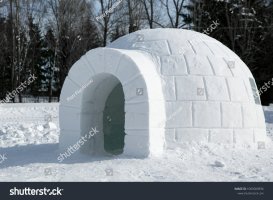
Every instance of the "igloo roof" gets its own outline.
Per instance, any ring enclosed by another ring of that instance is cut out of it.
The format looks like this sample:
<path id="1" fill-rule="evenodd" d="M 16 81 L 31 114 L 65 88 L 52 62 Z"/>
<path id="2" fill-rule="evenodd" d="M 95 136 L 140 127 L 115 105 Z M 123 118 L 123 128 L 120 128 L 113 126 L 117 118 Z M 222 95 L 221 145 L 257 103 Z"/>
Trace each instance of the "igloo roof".
<path id="1" fill-rule="evenodd" d="M 138 31 L 122 37 L 116 40 L 107 47 L 122 49 L 133 49 L 146 50 L 151 53 L 163 55 L 161 54 L 180 54 L 184 53 L 189 50 L 197 51 L 192 47 L 199 45 L 204 41 L 208 41 L 212 43 L 216 43 L 221 44 L 220 42 L 215 39 L 210 37 L 205 34 L 189 30 L 183 29 L 171 29 L 165 28 L 167 29 L 146 29 Z M 198 53 L 204 53 L 209 49 L 202 49 L 203 43 L 199 48 Z M 229 50 L 229 54 L 235 54 Z"/>
<path id="2" fill-rule="evenodd" d="M 142 51 L 143 52 L 159 58 L 166 57 L 177 56 L 181 55 L 185 57 L 190 56 L 197 55 L 198 59 L 194 58 L 194 60 L 198 60 L 210 56 L 214 57 L 213 58 L 212 62 L 219 62 L 226 61 L 226 63 L 231 62 L 236 62 L 241 68 L 243 72 L 242 76 L 245 78 L 253 78 L 253 77 L 250 71 L 243 61 L 231 50 L 217 40 L 205 34 L 204 34 L 190 30 L 182 29 L 171 29 L 167 28 L 165 29 L 146 29 L 138 31 L 122 37 L 116 40 L 112 43 L 108 45 L 108 47 L 117 49 L 134 50 Z M 206 75 L 208 73 L 204 67 L 200 71 L 200 75 Z"/>

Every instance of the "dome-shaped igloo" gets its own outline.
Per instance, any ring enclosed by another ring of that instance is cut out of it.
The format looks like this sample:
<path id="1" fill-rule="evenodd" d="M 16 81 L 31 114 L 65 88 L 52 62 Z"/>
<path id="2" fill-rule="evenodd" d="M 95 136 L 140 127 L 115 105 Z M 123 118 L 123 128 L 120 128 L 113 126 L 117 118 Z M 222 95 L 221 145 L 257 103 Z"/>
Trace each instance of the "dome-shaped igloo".
<path id="1" fill-rule="evenodd" d="M 206 35 L 189 30 L 167 29 L 154 29 L 152 30 L 142 30 L 120 38 L 106 47 L 92 50 L 85 54 L 71 69 L 66 79 L 61 93 L 60 110 L 60 148 L 65 149 L 76 144 L 81 147 L 83 152 L 92 153 L 116 152 L 136 156 L 144 156 L 160 154 L 165 148 L 174 148 L 184 143 L 218 143 L 234 145 L 257 147 L 258 144 L 263 144 L 266 139 L 265 122 L 262 108 L 253 76 L 247 66 L 242 62 L 238 56 L 218 41 Z M 83 138 L 94 128 L 100 131 L 87 139 Z"/>

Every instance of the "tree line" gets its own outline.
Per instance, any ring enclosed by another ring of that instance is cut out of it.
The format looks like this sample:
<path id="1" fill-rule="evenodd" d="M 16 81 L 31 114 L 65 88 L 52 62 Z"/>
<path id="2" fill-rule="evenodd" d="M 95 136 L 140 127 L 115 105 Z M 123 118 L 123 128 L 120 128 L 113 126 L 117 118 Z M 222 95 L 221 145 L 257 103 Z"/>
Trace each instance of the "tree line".
<path id="1" fill-rule="evenodd" d="M 17 101 L 22 102 L 22 95 L 41 96 L 47 96 L 50 102 L 52 97 L 58 97 L 65 79 L 71 67 L 83 54 L 91 49 L 104 46 L 122 36 L 141 29 L 168 28 L 189 29 L 208 34 L 223 43 L 239 55 L 249 67 L 254 75 L 259 87 L 273 77 L 273 0 L 194 0 L 72 0 L 3 0 L 0 4 L 0 99 L 5 98 L 6 93 L 12 91 L 33 73 L 38 79 L 19 95 Z M 264 104 L 273 102 L 273 88 L 261 96 Z M 219 25 L 210 31 L 206 31 L 216 20 Z"/>

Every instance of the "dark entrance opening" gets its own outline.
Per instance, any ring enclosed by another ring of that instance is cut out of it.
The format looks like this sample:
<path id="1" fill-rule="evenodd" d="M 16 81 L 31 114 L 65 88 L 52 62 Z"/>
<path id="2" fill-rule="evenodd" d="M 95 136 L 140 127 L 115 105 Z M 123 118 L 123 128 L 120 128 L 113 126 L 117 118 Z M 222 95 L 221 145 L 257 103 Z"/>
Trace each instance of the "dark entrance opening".
<path id="1" fill-rule="evenodd" d="M 119 83 L 111 92 L 106 101 L 105 106 L 103 113 L 103 121 L 104 143 L 104 150 L 109 153 L 116 155 L 123 153 L 124 143 L 125 132 L 124 128 L 125 124 L 125 112 L 124 107 L 125 101 L 123 89 L 121 83 Z"/>

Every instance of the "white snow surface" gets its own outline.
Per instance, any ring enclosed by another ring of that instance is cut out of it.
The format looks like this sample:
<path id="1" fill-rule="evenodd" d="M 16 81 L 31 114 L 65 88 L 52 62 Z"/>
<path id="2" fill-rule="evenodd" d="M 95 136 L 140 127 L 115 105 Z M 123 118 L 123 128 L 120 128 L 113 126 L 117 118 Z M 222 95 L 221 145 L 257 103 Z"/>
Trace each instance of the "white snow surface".
<path id="1" fill-rule="evenodd" d="M 273 147 L 272 143 L 273 133 L 273 106 L 268 107 L 264 107 L 267 125 L 267 134 L 271 138 L 265 149 L 257 149 L 231 148 L 226 146 L 213 144 L 192 144 L 173 150 L 165 150 L 162 157 L 154 157 L 142 159 L 138 159 L 122 156 L 94 157 L 77 153 L 66 159 L 60 164 L 57 159 L 60 153 L 58 147 L 59 131 L 58 116 L 58 103 L 52 104 L 14 104 L 0 105 L 0 182 L 11 181 L 76 181 L 150 181 L 231 181 L 237 182 L 246 181 L 260 181 L 262 182 L 273 181 Z"/>
<path id="2" fill-rule="evenodd" d="M 266 126 L 262 107 L 255 97 L 257 90 L 254 78 L 249 69 L 239 57 L 220 42 L 204 34 L 188 30 L 176 29 L 147 29 L 138 31 L 120 38 L 103 48 L 92 49 L 85 54 L 72 66 L 64 83 L 60 97 L 60 148 L 64 151 L 72 145 L 78 142 L 79 138 L 87 133 L 92 127 L 97 126 L 99 130 L 104 130 L 103 116 L 106 110 L 105 103 L 109 100 L 110 94 L 118 84 L 122 85 L 124 95 L 125 123 L 124 155 L 144 157 L 159 155 L 165 150 L 165 146 L 172 148 L 180 147 L 185 143 L 197 142 L 202 143 L 220 143 L 228 145 L 245 146 L 261 146 L 266 140 Z M 83 149 L 87 153 L 103 153 L 103 134 L 97 134 L 91 142 L 87 143 Z M 118 123 L 123 124 L 116 117 Z M 88 87 L 84 86 L 91 81 Z M 67 100 L 75 96 L 71 101 Z"/>

